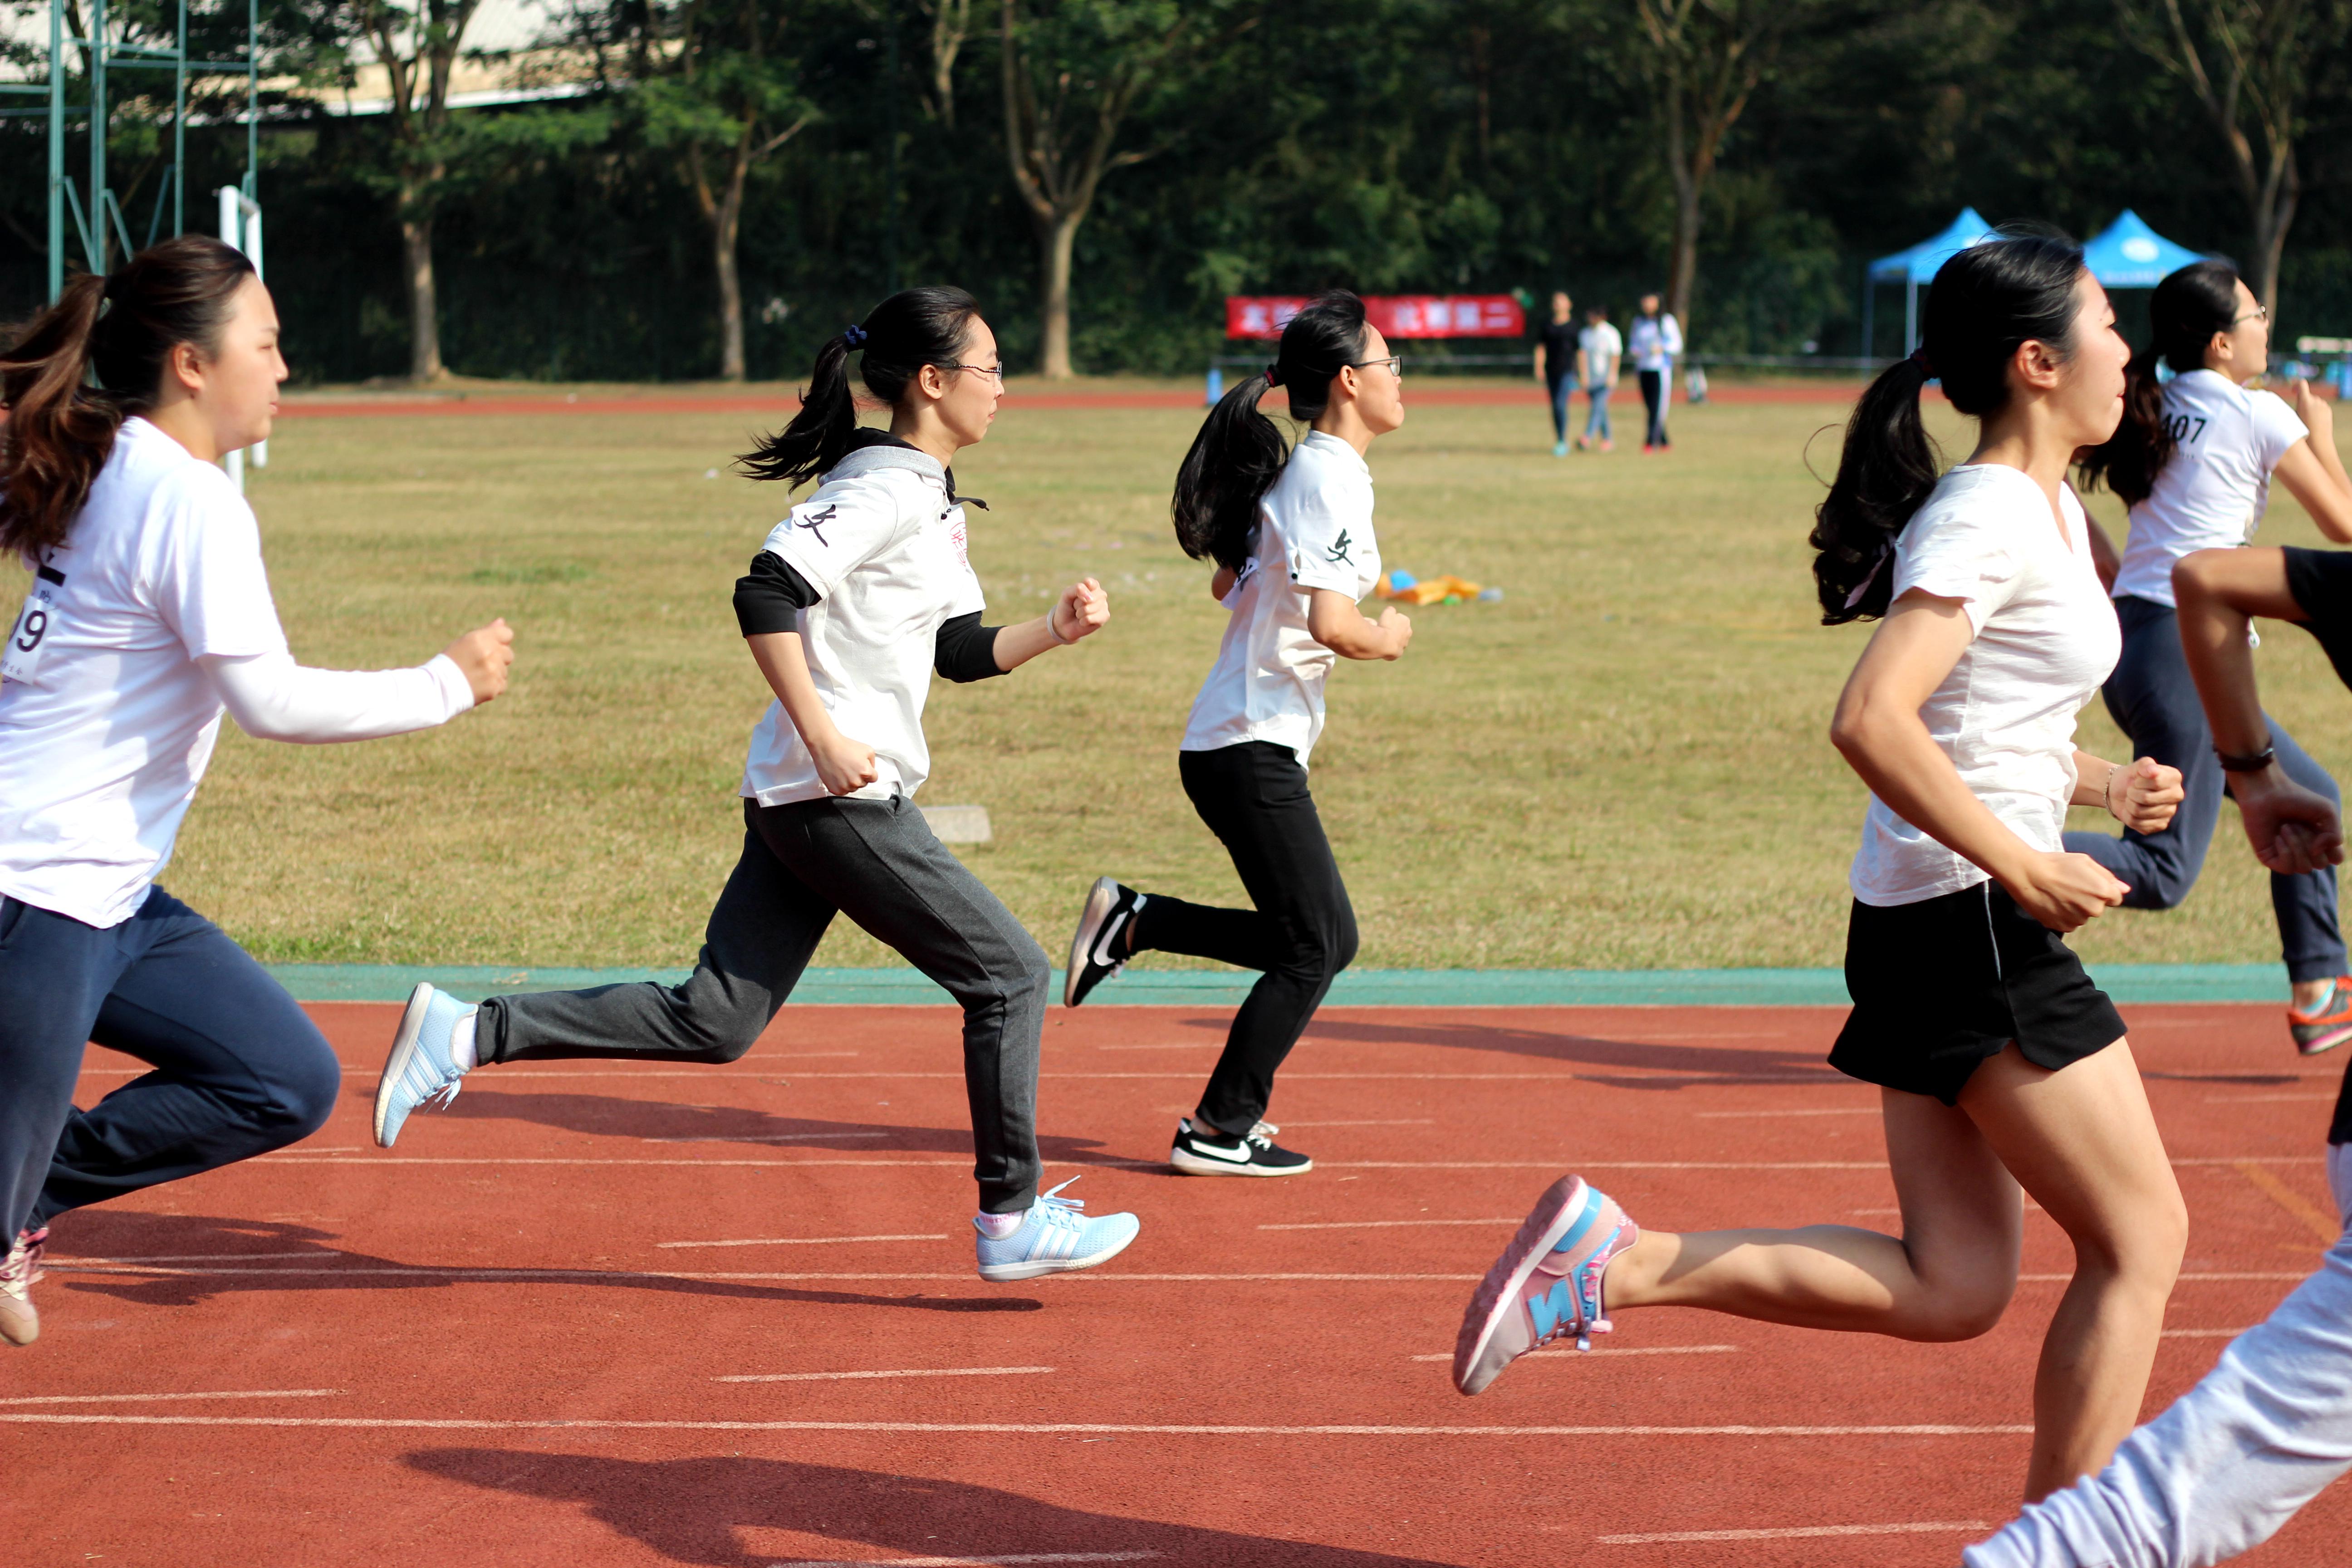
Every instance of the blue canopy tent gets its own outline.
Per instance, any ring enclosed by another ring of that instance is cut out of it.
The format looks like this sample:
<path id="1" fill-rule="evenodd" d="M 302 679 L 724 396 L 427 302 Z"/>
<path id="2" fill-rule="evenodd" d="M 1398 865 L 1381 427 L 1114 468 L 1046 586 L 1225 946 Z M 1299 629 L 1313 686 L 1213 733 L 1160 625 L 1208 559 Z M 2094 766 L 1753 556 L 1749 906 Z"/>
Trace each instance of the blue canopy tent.
<path id="1" fill-rule="evenodd" d="M 1937 270 L 1953 255 L 1990 237 L 1993 227 L 1972 207 L 1966 207 L 1944 232 L 1908 248 L 1872 262 L 1867 270 L 1864 300 L 1864 357 L 1872 356 L 1876 287 L 1885 282 L 1902 282 L 1906 288 L 1906 307 L 1904 353 L 1909 353 L 1917 342 L 1917 303 L 1920 286 L 1931 282 Z"/>
<path id="2" fill-rule="evenodd" d="M 2133 210 L 2126 208 L 2107 227 L 2084 245 L 2085 265 L 2105 288 L 2155 288 L 2167 274 L 2206 258 L 2156 234 Z"/>

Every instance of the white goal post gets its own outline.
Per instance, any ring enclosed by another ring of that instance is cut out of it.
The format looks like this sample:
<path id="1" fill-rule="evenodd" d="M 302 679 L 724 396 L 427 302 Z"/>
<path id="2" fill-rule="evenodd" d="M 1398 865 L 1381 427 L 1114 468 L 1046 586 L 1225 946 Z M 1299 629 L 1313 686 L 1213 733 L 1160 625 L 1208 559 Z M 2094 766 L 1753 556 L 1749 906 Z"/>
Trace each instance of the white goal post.
<path id="1" fill-rule="evenodd" d="M 217 188 L 219 238 L 248 258 L 257 276 L 264 276 L 263 218 L 260 205 L 246 197 L 236 185 Z M 226 468 L 241 491 L 245 483 L 245 450 L 228 452 L 225 458 Z M 254 468 L 267 468 L 268 445 L 265 439 L 249 448 Z"/>

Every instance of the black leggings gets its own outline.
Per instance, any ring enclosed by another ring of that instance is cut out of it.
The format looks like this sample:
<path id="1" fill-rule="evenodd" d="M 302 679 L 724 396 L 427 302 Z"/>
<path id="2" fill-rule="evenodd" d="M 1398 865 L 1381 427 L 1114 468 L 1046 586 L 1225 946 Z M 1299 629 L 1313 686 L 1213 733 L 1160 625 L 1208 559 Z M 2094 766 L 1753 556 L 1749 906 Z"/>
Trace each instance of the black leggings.
<path id="1" fill-rule="evenodd" d="M 1226 1046 L 1200 1100 L 1195 1118 L 1231 1134 L 1246 1132 L 1268 1109 L 1273 1079 L 1337 976 L 1357 952 L 1358 934 L 1353 911 L 1307 787 L 1307 773 L 1289 747 L 1250 742 L 1208 752 L 1180 752 L 1181 781 L 1202 819 L 1224 844 L 1255 909 L 1240 910 L 1198 905 L 1151 894 L 1135 920 L 1134 948 L 1201 956 L 1263 973 L 1231 1025 Z"/>

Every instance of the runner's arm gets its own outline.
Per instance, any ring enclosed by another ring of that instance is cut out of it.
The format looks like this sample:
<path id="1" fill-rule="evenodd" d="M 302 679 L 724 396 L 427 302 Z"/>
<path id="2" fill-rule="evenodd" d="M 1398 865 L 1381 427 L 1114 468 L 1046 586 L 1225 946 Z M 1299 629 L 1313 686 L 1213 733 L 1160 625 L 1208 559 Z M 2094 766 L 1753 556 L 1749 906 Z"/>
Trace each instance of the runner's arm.
<path id="1" fill-rule="evenodd" d="M 380 671 L 344 671 L 300 667 L 288 652 L 205 657 L 199 663 L 238 726 L 254 738 L 298 743 L 322 743 L 386 737 L 436 726 L 504 692 L 512 655 L 512 631 L 502 619 L 466 635 L 422 667 Z"/>

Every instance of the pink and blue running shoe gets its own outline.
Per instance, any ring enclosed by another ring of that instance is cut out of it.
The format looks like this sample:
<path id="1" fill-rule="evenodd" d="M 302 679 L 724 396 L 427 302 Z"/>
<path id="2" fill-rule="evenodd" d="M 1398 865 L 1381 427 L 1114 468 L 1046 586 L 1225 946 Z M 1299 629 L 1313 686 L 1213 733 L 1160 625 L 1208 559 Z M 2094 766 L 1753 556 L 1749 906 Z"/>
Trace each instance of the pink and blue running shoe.
<path id="1" fill-rule="evenodd" d="M 1607 1263 L 1639 1239 L 1639 1228 L 1613 1201 L 1576 1176 L 1565 1176 L 1548 1189 L 1475 1290 L 1459 1331 L 1452 1369 L 1455 1385 L 1465 1395 L 1479 1394 L 1512 1362 L 1565 1334 L 1574 1334 L 1579 1351 L 1590 1351 L 1591 1334 L 1612 1331 L 1601 1291 Z"/>

